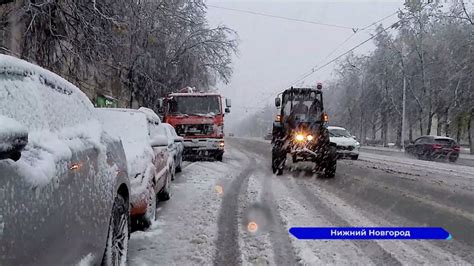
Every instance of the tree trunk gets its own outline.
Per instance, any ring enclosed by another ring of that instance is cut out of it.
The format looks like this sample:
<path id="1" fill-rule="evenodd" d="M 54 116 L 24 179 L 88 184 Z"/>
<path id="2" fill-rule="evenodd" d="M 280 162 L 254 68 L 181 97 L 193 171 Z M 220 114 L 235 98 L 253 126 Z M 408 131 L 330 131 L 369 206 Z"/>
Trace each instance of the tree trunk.
<path id="1" fill-rule="evenodd" d="M 423 121 L 421 115 L 419 118 L 420 133 L 420 135 L 423 135 L 423 131 L 424 133 L 423 128 Z"/>
<path id="2" fill-rule="evenodd" d="M 410 121 L 409 126 L 409 141 L 410 143 L 413 142 L 413 125 Z"/>
<path id="3" fill-rule="evenodd" d="M 384 147 L 388 146 L 388 126 L 387 111 L 383 111 L 382 114 L 382 129 L 381 136 L 382 142 Z"/>
<path id="4" fill-rule="evenodd" d="M 457 119 L 457 125 L 456 140 L 459 144 L 460 142 L 462 131 L 462 120 L 460 115 Z"/>
<path id="5" fill-rule="evenodd" d="M 441 117 L 438 113 L 437 116 L 437 131 L 436 131 L 438 136 L 441 136 L 442 134 L 441 129 L 442 131 L 442 123 L 443 125 L 441 118 Z"/>
<path id="6" fill-rule="evenodd" d="M 402 130 L 402 123 L 400 120 L 400 124 L 399 122 L 397 129 L 396 144 L 397 147 L 402 148 L 401 138 Z"/>
<path id="7" fill-rule="evenodd" d="M 426 135 L 430 135 L 431 134 L 431 130 L 432 124 L 433 114 L 430 112 L 429 111 L 428 118 L 428 122 L 427 126 Z"/>
<path id="8" fill-rule="evenodd" d="M 474 156 L 474 128 L 472 125 L 474 118 L 474 108 L 472 108 L 470 113 L 467 126 L 468 128 L 468 138 L 470 150 L 470 154 L 473 154 Z"/>

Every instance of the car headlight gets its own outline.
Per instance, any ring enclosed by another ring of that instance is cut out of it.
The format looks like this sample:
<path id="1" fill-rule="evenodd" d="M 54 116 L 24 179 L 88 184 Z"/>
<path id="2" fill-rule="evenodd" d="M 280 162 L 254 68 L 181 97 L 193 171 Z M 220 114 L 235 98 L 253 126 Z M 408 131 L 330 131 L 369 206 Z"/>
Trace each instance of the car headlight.
<path id="1" fill-rule="evenodd" d="M 356 142 L 355 145 L 356 148 L 359 148 L 360 147 L 360 143 L 358 142 Z"/>
<path id="2" fill-rule="evenodd" d="M 297 134 L 296 136 L 296 140 L 299 141 L 304 141 L 305 137 L 301 134 Z"/>
<path id="3" fill-rule="evenodd" d="M 308 141 L 311 141 L 315 138 L 311 135 L 308 135 L 307 138 Z"/>

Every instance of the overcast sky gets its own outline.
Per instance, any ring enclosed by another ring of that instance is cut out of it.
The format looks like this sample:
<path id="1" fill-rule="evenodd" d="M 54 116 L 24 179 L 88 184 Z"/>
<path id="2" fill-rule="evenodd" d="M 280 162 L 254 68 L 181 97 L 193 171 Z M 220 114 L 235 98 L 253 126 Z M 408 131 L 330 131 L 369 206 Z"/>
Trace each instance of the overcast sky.
<path id="1" fill-rule="evenodd" d="M 234 74 L 229 85 L 219 84 L 219 89 L 225 96 L 231 98 L 233 102 L 232 113 L 225 118 L 229 120 L 254 112 L 253 106 L 259 106 L 272 102 L 275 95 L 317 65 L 321 65 L 370 37 L 370 33 L 374 32 L 375 25 L 365 31 L 360 31 L 354 34 L 351 28 L 362 28 L 391 14 L 403 7 L 403 0 L 393 1 L 362 1 L 358 0 L 348 1 L 273 1 L 269 0 L 251 1 L 246 0 L 232 1 L 225 0 L 221 1 L 208 1 L 208 18 L 211 25 L 215 26 L 223 24 L 233 29 L 238 33 L 240 42 L 238 55 L 234 60 Z M 216 6 L 286 17 L 347 27 L 343 28 L 326 26 L 267 17 L 217 8 L 210 6 Z M 304 80 L 304 84 L 309 85 L 330 79 L 334 65 L 330 65 Z M 370 42 L 355 50 L 356 53 L 366 53 L 375 47 Z M 398 19 L 396 14 L 380 22 L 387 27 Z M 328 58 L 326 57 L 352 35 L 350 39 Z"/>

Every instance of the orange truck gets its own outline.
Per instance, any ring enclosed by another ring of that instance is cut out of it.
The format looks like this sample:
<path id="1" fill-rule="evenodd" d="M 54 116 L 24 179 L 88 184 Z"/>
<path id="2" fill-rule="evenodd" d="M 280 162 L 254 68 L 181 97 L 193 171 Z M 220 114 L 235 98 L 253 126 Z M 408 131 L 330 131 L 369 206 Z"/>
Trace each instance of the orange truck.
<path id="1" fill-rule="evenodd" d="M 160 101 L 159 105 L 161 112 L 163 121 L 172 125 L 178 134 L 184 138 L 184 148 L 183 155 L 185 159 L 212 158 L 222 162 L 224 151 L 224 114 L 230 112 L 231 103 L 230 99 L 224 99 L 219 93 L 197 92 L 192 88 L 186 88 L 176 93 L 172 93 Z"/>

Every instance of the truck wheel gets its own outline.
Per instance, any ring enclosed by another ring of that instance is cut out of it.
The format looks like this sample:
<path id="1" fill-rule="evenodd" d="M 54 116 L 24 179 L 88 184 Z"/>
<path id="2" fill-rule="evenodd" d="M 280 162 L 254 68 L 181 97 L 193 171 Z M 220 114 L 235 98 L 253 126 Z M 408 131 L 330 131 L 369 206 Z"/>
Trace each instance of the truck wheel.
<path id="1" fill-rule="evenodd" d="M 324 170 L 325 176 L 328 178 L 334 178 L 335 176 L 337 165 L 337 161 L 335 160 L 328 164 L 327 164 Z"/>
<path id="2" fill-rule="evenodd" d="M 222 162 L 223 160 L 223 153 L 219 153 L 219 154 L 215 156 L 215 160 Z"/>
<path id="3" fill-rule="evenodd" d="M 280 156 L 273 154 L 272 155 L 272 169 L 273 173 L 277 175 L 281 175 L 283 174 L 284 160 Z"/>
<path id="4" fill-rule="evenodd" d="M 278 168 L 276 172 L 276 175 L 282 175 L 283 173 L 283 169 L 282 168 Z"/>

